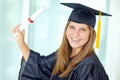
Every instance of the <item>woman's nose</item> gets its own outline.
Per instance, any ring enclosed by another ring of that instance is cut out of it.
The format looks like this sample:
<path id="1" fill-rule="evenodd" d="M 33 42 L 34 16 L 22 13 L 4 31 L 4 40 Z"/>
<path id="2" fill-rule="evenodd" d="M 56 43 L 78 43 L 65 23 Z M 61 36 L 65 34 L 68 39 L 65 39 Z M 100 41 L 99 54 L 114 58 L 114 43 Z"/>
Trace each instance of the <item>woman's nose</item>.
<path id="1" fill-rule="evenodd" d="M 79 32 L 77 31 L 76 30 L 73 34 L 74 37 L 78 37 L 79 36 Z"/>
<path id="2" fill-rule="evenodd" d="M 74 30 L 73 34 L 75 35 L 79 35 L 79 30 Z"/>

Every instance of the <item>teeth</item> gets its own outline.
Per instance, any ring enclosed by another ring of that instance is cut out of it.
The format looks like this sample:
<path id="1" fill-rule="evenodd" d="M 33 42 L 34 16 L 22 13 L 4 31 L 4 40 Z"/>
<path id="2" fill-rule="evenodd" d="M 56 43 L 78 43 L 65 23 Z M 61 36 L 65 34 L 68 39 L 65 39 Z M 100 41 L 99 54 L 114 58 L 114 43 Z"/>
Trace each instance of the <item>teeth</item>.
<path id="1" fill-rule="evenodd" d="M 75 40 L 80 40 L 78 39 L 72 39 Z"/>
<path id="2" fill-rule="evenodd" d="M 72 40 L 79 41 L 81 39 L 76 38 L 72 38 Z"/>

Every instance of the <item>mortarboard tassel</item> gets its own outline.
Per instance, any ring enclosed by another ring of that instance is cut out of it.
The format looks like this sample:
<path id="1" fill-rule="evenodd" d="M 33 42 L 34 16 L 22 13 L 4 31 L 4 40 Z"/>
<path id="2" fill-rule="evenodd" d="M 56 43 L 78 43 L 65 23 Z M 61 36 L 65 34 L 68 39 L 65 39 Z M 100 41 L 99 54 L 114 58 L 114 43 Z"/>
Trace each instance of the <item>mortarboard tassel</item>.
<path id="1" fill-rule="evenodd" d="M 96 42 L 96 48 L 99 48 L 100 44 L 100 36 L 101 24 L 101 10 L 99 14 L 98 25 L 97 31 Z"/>

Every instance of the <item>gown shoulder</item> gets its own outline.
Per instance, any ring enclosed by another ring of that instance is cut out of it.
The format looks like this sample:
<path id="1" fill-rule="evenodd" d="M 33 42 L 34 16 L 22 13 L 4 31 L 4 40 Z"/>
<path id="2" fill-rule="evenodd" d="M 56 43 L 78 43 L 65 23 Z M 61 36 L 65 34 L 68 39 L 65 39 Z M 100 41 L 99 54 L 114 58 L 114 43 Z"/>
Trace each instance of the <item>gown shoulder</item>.
<path id="1" fill-rule="evenodd" d="M 101 63 L 96 55 L 92 55 L 86 58 L 75 67 L 72 72 L 73 72 L 71 76 L 71 80 L 109 80 L 108 76 L 105 71 Z"/>
<path id="2" fill-rule="evenodd" d="M 33 79 L 38 80 L 49 80 L 51 75 L 52 70 L 56 60 L 56 51 L 47 56 L 44 56 L 43 54 L 43 56 L 38 53 L 33 51 L 34 50 L 30 50 L 30 53 L 28 61 L 26 63 L 24 59 L 22 59 L 21 65 L 21 69 L 19 75 L 19 80 L 35 80 Z"/>

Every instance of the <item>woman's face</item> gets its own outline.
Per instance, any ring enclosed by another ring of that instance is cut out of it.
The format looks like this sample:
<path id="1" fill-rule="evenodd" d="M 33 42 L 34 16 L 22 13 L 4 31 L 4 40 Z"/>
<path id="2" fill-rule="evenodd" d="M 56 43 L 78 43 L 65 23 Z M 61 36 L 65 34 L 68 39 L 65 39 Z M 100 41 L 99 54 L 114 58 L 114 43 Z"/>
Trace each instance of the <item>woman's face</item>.
<path id="1" fill-rule="evenodd" d="M 71 21 L 68 26 L 66 31 L 66 35 L 69 42 L 72 48 L 80 48 L 84 46 L 87 42 L 89 38 L 90 31 L 88 27 L 88 25 L 74 22 Z"/>

